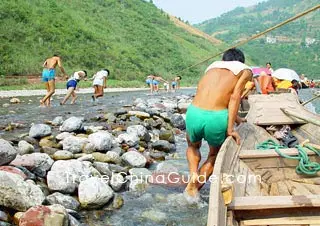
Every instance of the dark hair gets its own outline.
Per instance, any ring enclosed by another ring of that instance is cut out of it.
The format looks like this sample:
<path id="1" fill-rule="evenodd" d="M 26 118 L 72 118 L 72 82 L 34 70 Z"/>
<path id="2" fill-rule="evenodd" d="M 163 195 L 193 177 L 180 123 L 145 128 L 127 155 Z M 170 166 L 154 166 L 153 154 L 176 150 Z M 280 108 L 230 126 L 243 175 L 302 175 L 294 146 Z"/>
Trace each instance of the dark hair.
<path id="1" fill-rule="evenodd" d="M 273 65 L 269 62 L 267 62 L 266 65 L 269 64 L 271 66 Z"/>
<path id="2" fill-rule="evenodd" d="M 110 71 L 107 69 L 103 69 L 103 71 L 107 71 L 108 73 L 108 75 L 110 75 Z"/>
<path id="3" fill-rule="evenodd" d="M 52 56 L 56 57 L 60 57 L 60 55 L 56 53 Z"/>
<path id="4" fill-rule="evenodd" d="M 296 89 L 300 89 L 300 85 L 298 81 L 294 79 L 294 80 L 291 81 L 292 85 L 293 88 Z"/>
<path id="5" fill-rule="evenodd" d="M 85 77 L 87 77 L 87 71 L 85 70 L 82 71 L 85 73 Z"/>
<path id="6" fill-rule="evenodd" d="M 227 50 L 223 55 L 222 60 L 225 61 L 238 61 L 242 63 L 246 62 L 245 61 L 245 57 L 242 51 L 238 49 L 234 48 Z"/>
<path id="7" fill-rule="evenodd" d="M 182 77 L 180 76 L 176 76 L 180 79 L 178 80 L 182 80 Z"/>

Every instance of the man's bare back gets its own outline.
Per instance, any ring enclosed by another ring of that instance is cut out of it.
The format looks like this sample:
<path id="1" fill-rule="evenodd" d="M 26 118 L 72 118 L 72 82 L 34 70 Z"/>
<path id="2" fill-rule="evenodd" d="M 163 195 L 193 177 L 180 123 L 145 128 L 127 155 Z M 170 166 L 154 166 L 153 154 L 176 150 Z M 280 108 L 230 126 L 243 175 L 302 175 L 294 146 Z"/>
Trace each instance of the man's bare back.
<path id="1" fill-rule="evenodd" d="M 61 70 L 64 75 L 66 75 L 64 68 L 62 67 L 61 58 L 58 56 L 53 56 L 53 57 L 46 59 L 45 63 L 44 61 L 43 67 L 49 69 L 55 69 L 57 65 L 58 65 L 58 66 Z"/>

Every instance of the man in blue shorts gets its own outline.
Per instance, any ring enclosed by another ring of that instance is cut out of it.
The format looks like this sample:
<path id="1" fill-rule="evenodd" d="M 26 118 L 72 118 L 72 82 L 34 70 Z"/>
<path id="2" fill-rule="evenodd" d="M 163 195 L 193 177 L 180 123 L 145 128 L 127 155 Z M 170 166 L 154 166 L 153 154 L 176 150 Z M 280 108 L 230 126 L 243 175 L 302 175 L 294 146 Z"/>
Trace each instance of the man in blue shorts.
<path id="1" fill-rule="evenodd" d="M 171 86 L 173 91 L 177 90 L 175 89 L 180 89 L 180 82 L 182 78 L 180 77 L 182 76 L 179 76 L 175 77 L 176 78 L 172 81 Z"/>
<path id="2" fill-rule="evenodd" d="M 87 73 L 84 69 L 83 71 L 79 71 L 74 73 L 73 76 L 70 77 L 67 83 L 67 89 L 68 91 L 64 99 L 60 104 L 60 105 L 64 105 L 70 97 L 71 95 L 72 97 L 71 105 L 72 104 L 74 104 L 77 98 L 75 91 L 79 82 L 87 76 Z"/>
<path id="3" fill-rule="evenodd" d="M 55 69 L 57 65 L 60 69 L 62 73 L 66 76 L 68 76 L 67 75 L 63 67 L 62 66 L 61 59 L 58 55 L 54 55 L 53 57 L 46 59 L 46 60 L 43 65 L 44 68 L 42 74 L 42 81 L 45 82 L 46 90 L 47 88 L 47 93 L 44 98 L 40 100 L 40 102 L 41 106 L 47 105 L 45 106 L 50 106 L 51 103 L 50 102 L 51 97 L 55 92 Z"/>

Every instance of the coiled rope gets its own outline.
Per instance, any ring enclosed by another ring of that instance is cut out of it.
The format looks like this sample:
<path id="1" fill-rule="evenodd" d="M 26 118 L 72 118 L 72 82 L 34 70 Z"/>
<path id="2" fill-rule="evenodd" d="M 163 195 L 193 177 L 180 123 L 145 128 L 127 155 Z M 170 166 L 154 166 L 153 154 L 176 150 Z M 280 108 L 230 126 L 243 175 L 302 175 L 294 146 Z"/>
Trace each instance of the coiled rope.
<path id="1" fill-rule="evenodd" d="M 294 147 L 298 149 L 298 156 L 290 156 L 285 154 L 281 152 L 281 149 L 288 148 L 284 146 L 276 143 L 274 140 L 269 139 L 264 142 L 260 144 L 259 144 L 255 147 L 259 150 L 265 150 L 272 149 L 276 151 L 281 157 L 289 159 L 294 159 L 299 161 L 299 163 L 296 168 L 296 172 L 297 174 L 316 175 L 320 170 L 320 163 L 311 161 L 305 149 L 308 149 L 314 152 L 320 157 L 320 151 L 306 144 L 302 147 L 301 145 L 297 145 Z"/>

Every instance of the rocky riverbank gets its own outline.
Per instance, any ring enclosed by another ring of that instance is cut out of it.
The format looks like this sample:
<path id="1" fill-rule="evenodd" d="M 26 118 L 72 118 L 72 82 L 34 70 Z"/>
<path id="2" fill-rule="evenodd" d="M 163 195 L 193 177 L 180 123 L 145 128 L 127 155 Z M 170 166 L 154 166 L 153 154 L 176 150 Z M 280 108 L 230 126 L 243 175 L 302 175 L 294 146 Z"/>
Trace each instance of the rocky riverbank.
<path id="1" fill-rule="evenodd" d="M 165 159 L 174 157 L 176 149 L 176 136 L 183 133 L 185 129 L 185 112 L 192 99 L 190 95 L 182 95 L 180 96 L 150 98 L 146 100 L 137 97 L 132 105 L 127 105 L 112 112 L 105 112 L 93 118 L 79 117 L 72 116 L 68 118 L 56 117 L 50 121 L 32 125 L 28 134 L 20 134 L 19 138 L 5 140 L 0 138 L 0 225 L 8 225 L 17 224 L 25 226 L 46 225 L 54 226 L 77 225 L 85 225 L 81 217 L 82 212 L 94 209 L 110 211 L 115 211 L 125 205 L 123 195 L 127 192 L 143 192 L 149 184 L 170 184 L 172 177 L 176 177 L 174 181 L 180 185 L 184 183 L 175 168 L 165 163 Z M 160 221 L 165 213 L 145 211 L 143 216 L 151 221 Z M 169 176 L 170 172 L 177 173 Z M 96 125 L 92 127 L 92 121 Z"/>

